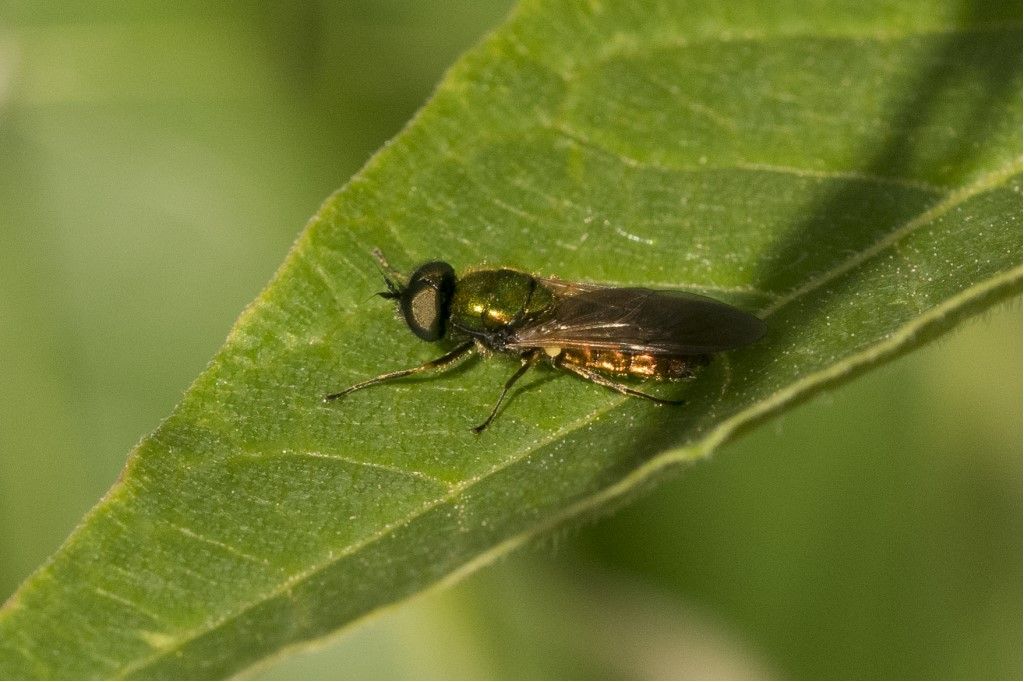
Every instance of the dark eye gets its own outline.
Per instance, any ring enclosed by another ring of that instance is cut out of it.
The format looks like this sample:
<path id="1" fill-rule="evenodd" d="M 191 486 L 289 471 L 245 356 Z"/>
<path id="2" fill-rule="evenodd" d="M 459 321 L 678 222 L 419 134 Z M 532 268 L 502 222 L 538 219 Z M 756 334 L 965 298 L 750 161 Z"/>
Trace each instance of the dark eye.
<path id="1" fill-rule="evenodd" d="M 444 336 L 451 298 L 454 291 L 455 273 L 449 264 L 441 262 L 433 262 L 420 267 L 413 275 L 401 298 L 401 307 L 406 323 L 417 336 L 426 341 L 436 341 Z"/>

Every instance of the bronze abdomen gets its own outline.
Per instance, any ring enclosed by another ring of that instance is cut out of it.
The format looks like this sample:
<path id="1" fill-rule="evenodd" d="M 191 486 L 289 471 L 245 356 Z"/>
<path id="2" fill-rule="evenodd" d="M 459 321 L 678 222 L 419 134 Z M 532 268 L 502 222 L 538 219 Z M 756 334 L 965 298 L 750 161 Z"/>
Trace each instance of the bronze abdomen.
<path id="1" fill-rule="evenodd" d="M 561 361 L 567 364 L 580 366 L 615 375 L 628 375 L 646 379 L 678 380 L 693 377 L 694 369 L 708 363 L 707 356 L 675 356 L 653 355 L 649 353 L 606 349 L 584 348 L 564 348 L 561 352 Z"/>

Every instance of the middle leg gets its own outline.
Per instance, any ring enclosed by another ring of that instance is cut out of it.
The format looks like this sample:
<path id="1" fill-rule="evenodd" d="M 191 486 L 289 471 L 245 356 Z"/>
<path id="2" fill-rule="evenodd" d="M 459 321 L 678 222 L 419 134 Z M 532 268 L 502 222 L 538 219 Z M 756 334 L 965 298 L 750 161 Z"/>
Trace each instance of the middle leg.
<path id="1" fill-rule="evenodd" d="M 480 433 L 492 422 L 496 415 L 503 400 L 513 385 L 517 381 L 525 374 L 527 370 L 535 364 L 539 358 L 542 351 L 538 350 L 529 351 L 520 356 L 521 365 L 516 371 L 505 383 L 499 397 L 486 420 L 482 423 L 472 429 L 476 433 Z"/>

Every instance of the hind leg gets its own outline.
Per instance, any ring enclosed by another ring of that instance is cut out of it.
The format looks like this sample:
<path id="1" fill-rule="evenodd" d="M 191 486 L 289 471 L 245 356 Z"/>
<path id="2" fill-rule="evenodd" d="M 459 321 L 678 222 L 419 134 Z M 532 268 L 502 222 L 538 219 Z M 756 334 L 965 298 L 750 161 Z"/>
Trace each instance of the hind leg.
<path id="1" fill-rule="evenodd" d="M 645 399 L 663 405 L 679 405 L 684 404 L 684 400 L 675 400 L 662 398 L 636 390 L 624 384 L 612 380 L 593 370 L 576 364 L 564 362 L 563 357 L 559 355 L 552 359 L 552 364 L 556 367 L 569 371 L 587 380 L 609 388 L 624 395 Z"/>

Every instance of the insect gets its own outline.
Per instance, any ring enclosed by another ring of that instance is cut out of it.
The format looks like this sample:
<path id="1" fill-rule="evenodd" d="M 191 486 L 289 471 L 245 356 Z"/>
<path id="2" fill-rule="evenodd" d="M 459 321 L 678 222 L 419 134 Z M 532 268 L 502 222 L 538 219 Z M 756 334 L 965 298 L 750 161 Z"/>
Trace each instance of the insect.
<path id="1" fill-rule="evenodd" d="M 500 353 L 517 357 L 521 365 L 505 383 L 488 417 L 472 430 L 478 434 L 492 422 L 511 387 L 532 367 L 542 361 L 623 394 L 663 404 L 683 403 L 641 392 L 615 379 L 621 377 L 667 380 L 691 379 L 696 369 L 708 362 L 710 354 L 751 344 L 763 335 L 766 325 L 761 319 L 719 301 L 689 292 L 631 287 L 613 287 L 540 277 L 509 268 L 475 270 L 458 277 L 450 264 L 438 260 L 421 265 L 403 286 L 401 277 L 375 249 L 387 289 L 377 295 L 396 302 L 407 326 L 420 339 L 431 342 L 446 340 L 456 345 L 444 355 L 415 367 L 385 373 L 326 396 L 323 401 L 333 401 L 358 390 L 417 373 L 443 369 L 476 352 L 485 355 Z"/>

